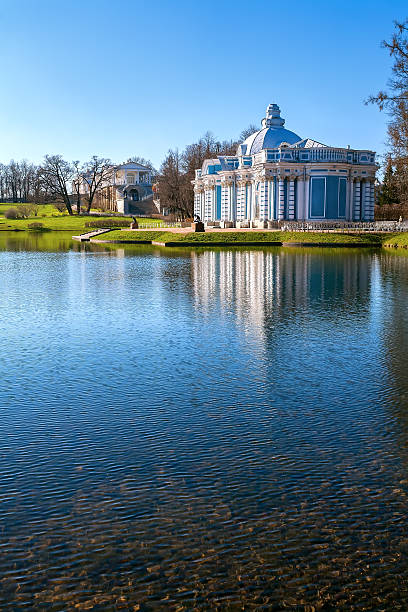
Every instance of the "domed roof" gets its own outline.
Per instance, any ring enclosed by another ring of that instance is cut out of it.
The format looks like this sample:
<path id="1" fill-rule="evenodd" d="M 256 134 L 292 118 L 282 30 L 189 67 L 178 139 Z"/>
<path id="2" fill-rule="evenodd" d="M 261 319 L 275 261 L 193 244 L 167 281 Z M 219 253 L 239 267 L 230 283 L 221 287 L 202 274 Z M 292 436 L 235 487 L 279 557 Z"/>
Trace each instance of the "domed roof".
<path id="1" fill-rule="evenodd" d="M 249 136 L 240 146 L 243 149 L 238 150 L 238 154 L 248 155 L 252 155 L 259 152 L 263 149 L 273 148 L 277 148 L 283 143 L 293 144 L 300 141 L 301 137 L 293 132 L 283 128 L 285 121 L 280 115 L 280 109 L 278 105 L 274 104 L 270 104 L 267 108 L 266 112 L 266 116 L 262 121 L 262 129 Z"/>

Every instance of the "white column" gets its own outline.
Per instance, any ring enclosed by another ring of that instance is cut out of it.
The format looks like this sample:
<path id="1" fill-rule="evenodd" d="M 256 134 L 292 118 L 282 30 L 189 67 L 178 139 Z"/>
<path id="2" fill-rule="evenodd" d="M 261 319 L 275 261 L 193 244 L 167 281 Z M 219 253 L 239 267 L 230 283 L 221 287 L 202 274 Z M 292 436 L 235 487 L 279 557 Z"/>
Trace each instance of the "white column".
<path id="1" fill-rule="evenodd" d="M 229 220 L 234 221 L 236 220 L 237 207 L 236 206 L 236 186 L 235 182 L 234 182 L 229 185 Z"/>
<path id="2" fill-rule="evenodd" d="M 289 181 L 288 188 L 288 219 L 290 220 L 294 220 L 295 218 L 295 188 L 294 179 L 291 177 Z"/>
<path id="3" fill-rule="evenodd" d="M 255 218 L 255 196 L 256 190 L 254 181 L 252 181 L 250 187 L 250 219 L 252 222 Z"/>
<path id="4" fill-rule="evenodd" d="M 212 186 L 211 193 L 211 220 L 215 220 L 216 218 L 216 204 L 217 206 L 216 199 L 216 187 L 214 186 Z"/>
<path id="5" fill-rule="evenodd" d="M 364 197 L 364 221 L 372 221 L 374 218 L 374 213 L 373 190 L 373 185 L 370 179 L 365 180 Z"/>
<path id="6" fill-rule="evenodd" d="M 249 182 L 246 187 L 246 219 L 251 221 L 252 217 L 252 184 L 253 183 Z"/>
<path id="7" fill-rule="evenodd" d="M 273 179 L 269 181 L 269 187 L 268 208 L 268 219 L 272 220 L 273 218 L 274 220 L 274 198 L 275 186 L 274 179 Z"/>
<path id="8" fill-rule="evenodd" d="M 205 216 L 205 193 L 203 190 L 200 194 L 200 219 L 203 220 L 204 220 Z"/>
<path id="9" fill-rule="evenodd" d="M 210 206 L 210 200 L 211 194 L 210 189 L 206 188 L 204 192 L 204 213 L 203 220 L 206 221 L 210 220 L 211 209 Z"/>
<path id="10" fill-rule="evenodd" d="M 360 184 L 361 202 L 361 220 L 365 222 L 366 205 L 367 207 L 366 198 L 366 181 L 362 180 Z"/>
<path id="11" fill-rule="evenodd" d="M 261 182 L 260 187 L 260 194 L 259 211 L 259 215 L 261 220 L 268 220 L 268 193 L 269 181 L 265 180 Z"/>
<path id="12" fill-rule="evenodd" d="M 305 214 L 304 215 L 304 219 L 307 220 L 309 219 L 309 212 L 310 208 L 309 204 L 310 184 L 310 177 L 306 175 L 306 178 L 304 190 L 304 210 Z"/>
<path id="13" fill-rule="evenodd" d="M 194 202 L 194 214 L 199 216 L 202 221 L 204 219 L 203 200 L 203 192 L 201 191 L 197 191 L 196 193 L 195 191 Z"/>
<path id="14" fill-rule="evenodd" d="M 194 215 L 200 215 L 200 194 L 199 192 L 195 192 L 194 195 Z"/>
<path id="15" fill-rule="evenodd" d="M 370 183 L 371 191 L 371 197 L 370 216 L 370 221 L 374 221 L 375 215 L 375 185 L 373 181 Z"/>
<path id="16" fill-rule="evenodd" d="M 303 179 L 297 179 L 297 191 L 296 195 L 297 215 L 297 220 L 305 220 L 305 205 L 304 201 L 305 191 L 305 183 Z"/>
<path id="17" fill-rule="evenodd" d="M 356 221 L 360 220 L 361 216 L 361 205 L 360 198 L 361 184 L 360 180 L 355 181 L 354 196 L 353 216 L 353 220 L 357 220 Z"/>
<path id="18" fill-rule="evenodd" d="M 363 189 L 363 198 L 362 203 L 363 207 L 362 214 L 362 219 L 369 222 L 371 214 L 371 187 L 369 181 L 365 180 L 363 183 L 364 188 Z"/>
<path id="19" fill-rule="evenodd" d="M 221 187 L 221 220 L 229 220 L 230 208 L 230 189 L 229 185 L 223 184 Z"/>
<path id="20" fill-rule="evenodd" d="M 210 221 L 215 219 L 215 190 L 214 186 L 209 186 L 205 191 L 204 215 L 204 221 Z"/>
<path id="21" fill-rule="evenodd" d="M 241 208 L 242 220 L 246 220 L 248 218 L 247 205 L 247 185 L 245 181 L 242 185 L 241 190 Z"/>
<path id="22" fill-rule="evenodd" d="M 283 178 L 279 178 L 278 185 L 278 219 L 280 220 L 284 219 L 285 208 L 285 204 L 284 197 L 285 199 L 284 186 L 284 180 Z"/>
<path id="23" fill-rule="evenodd" d="M 242 216 L 242 183 L 237 181 L 236 186 L 236 218 L 239 222 L 243 217 Z"/>

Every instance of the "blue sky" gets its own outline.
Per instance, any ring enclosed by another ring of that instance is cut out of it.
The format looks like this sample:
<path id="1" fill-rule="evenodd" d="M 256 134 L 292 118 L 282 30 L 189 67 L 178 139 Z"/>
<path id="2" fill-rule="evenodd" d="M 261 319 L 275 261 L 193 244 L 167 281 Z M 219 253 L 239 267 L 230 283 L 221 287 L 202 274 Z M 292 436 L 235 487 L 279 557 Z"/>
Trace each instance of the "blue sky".
<path id="1" fill-rule="evenodd" d="M 218 1 L 192 2 L 78 0 L 59 2 L 48 0 L 0 0 L 1 72 L 0 120 L 1 124 L 0 161 L 25 158 L 38 163 L 45 153 L 60 153 L 69 160 L 85 160 L 95 153 L 119 162 L 134 154 L 149 158 L 158 166 L 169 148 L 183 148 L 210 129 L 218 139 L 233 139 L 250 123 L 259 124 L 268 102 L 279 103 L 288 129 L 331 145 L 384 150 L 387 116 L 371 106 L 364 106 L 365 97 L 383 88 L 390 75 L 391 59 L 380 45 L 381 40 L 391 36 L 394 19 L 404 19 L 408 13 L 406 2 L 395 0 L 389 4 L 377 1 L 307 2 Z"/>

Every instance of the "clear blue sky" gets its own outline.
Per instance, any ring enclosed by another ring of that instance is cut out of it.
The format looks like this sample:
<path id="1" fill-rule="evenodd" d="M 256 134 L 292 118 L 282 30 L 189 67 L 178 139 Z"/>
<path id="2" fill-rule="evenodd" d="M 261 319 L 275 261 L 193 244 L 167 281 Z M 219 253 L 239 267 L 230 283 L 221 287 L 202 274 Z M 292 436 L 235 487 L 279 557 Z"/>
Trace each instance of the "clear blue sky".
<path id="1" fill-rule="evenodd" d="M 386 138 L 386 115 L 363 103 L 365 98 L 383 88 L 390 75 L 391 59 L 379 43 L 392 34 L 394 19 L 404 19 L 408 13 L 406 1 L 395 0 L 391 3 L 361 0 L 294 2 L 230 1 L 218 2 L 122 0 L 118 2 L 100 0 L 0 0 L 0 26 L 1 30 L 0 161 L 25 158 L 38 163 L 45 153 L 60 153 L 68 159 L 85 160 L 95 153 L 119 162 L 134 154 L 149 158 L 158 166 L 169 148 L 182 148 L 210 129 L 218 139 L 233 139 L 250 123 L 259 123 L 269 102 L 280 104 L 288 129 L 328 144 L 383 151 Z"/>

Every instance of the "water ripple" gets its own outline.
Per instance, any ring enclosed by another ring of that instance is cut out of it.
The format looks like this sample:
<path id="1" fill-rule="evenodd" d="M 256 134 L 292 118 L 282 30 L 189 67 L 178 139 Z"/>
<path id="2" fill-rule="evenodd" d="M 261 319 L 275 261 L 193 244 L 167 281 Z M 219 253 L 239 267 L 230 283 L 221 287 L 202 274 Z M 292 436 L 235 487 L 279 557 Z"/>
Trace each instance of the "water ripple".
<path id="1" fill-rule="evenodd" d="M 408 258 L 368 252 L 284 249 L 172 252 L 143 248 L 113 250 L 73 251 L 61 245 L 61 251 L 17 250 L 15 238 L 0 250 L 1 287 L 0 346 L 0 610 L 285 610 L 403 610 L 407 609 L 408 416 L 407 348 L 408 344 Z"/>

